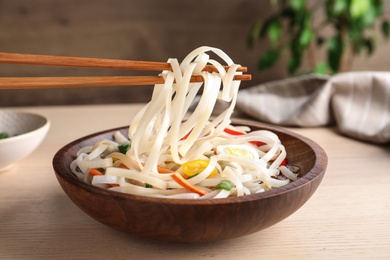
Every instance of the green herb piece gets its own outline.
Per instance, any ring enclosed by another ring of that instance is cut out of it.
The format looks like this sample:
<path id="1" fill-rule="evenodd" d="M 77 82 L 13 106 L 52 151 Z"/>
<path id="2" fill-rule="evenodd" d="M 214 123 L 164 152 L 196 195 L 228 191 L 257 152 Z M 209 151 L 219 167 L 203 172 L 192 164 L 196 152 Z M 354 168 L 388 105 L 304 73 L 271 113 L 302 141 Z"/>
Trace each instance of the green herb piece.
<path id="1" fill-rule="evenodd" d="M 209 158 L 215 155 L 214 152 L 212 152 L 208 154 L 203 154 L 208 158 Z"/>
<path id="2" fill-rule="evenodd" d="M 120 145 L 119 144 L 118 148 L 120 152 L 120 153 L 125 154 L 126 154 L 128 150 L 129 150 L 131 146 L 130 147 L 130 143 L 124 143 Z"/>
<path id="3" fill-rule="evenodd" d="M 154 187 L 150 184 L 146 183 L 145 186 L 147 188 L 152 188 Z"/>
<path id="4" fill-rule="evenodd" d="M 229 191 L 233 188 L 233 183 L 231 181 L 227 180 L 223 180 L 214 187 L 216 188 L 214 189 L 219 190 L 223 189 Z"/>
<path id="5" fill-rule="evenodd" d="M 97 168 L 95 169 L 104 174 L 105 174 L 105 169 L 103 168 Z"/>
<path id="6" fill-rule="evenodd" d="M 0 133 L 0 139 L 4 139 L 9 138 L 9 134 L 8 134 L 4 132 Z"/>

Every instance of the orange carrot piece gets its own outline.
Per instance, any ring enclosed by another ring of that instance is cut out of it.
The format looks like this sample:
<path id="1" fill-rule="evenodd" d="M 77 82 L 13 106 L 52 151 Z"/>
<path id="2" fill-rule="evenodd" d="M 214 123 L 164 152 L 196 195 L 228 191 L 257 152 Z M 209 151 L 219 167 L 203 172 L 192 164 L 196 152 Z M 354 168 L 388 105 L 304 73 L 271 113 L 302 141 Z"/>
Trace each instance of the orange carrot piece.
<path id="1" fill-rule="evenodd" d="M 125 164 L 121 163 L 121 165 L 120 163 L 118 167 L 121 168 L 125 169 L 129 169 Z"/>
<path id="2" fill-rule="evenodd" d="M 91 168 L 88 173 L 91 177 L 92 176 L 102 175 L 104 174 L 95 168 Z"/>
<path id="3" fill-rule="evenodd" d="M 183 178 L 183 177 L 180 173 L 176 172 L 172 174 L 171 175 L 172 179 L 177 182 L 177 183 L 183 187 L 188 190 L 196 193 L 202 196 L 208 193 L 208 192 L 197 187 L 193 185 Z"/>
<path id="4" fill-rule="evenodd" d="M 171 173 L 175 172 L 171 170 L 163 167 L 158 166 L 157 168 L 158 172 L 162 174 L 169 173 Z"/>

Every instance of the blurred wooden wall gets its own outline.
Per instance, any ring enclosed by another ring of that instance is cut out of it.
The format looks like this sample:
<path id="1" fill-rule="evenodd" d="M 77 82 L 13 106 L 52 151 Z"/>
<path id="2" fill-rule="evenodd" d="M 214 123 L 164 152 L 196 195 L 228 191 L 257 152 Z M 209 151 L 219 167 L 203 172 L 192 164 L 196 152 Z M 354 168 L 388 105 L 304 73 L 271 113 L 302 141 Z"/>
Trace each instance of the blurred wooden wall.
<path id="1" fill-rule="evenodd" d="M 250 72 L 253 76 L 253 81 L 243 83 L 244 88 L 267 81 L 286 77 L 284 66 L 278 63 L 273 69 L 260 73 L 255 69 L 260 48 L 252 52 L 246 46 L 246 37 L 253 22 L 260 17 L 265 17 L 272 13 L 268 0 L 202 0 L 192 1 L 170 0 L 96 0 L 92 1 L 86 0 L 0 0 L 0 52 L 9 52 L 73 56 L 156 61 L 164 61 L 172 57 L 181 59 L 192 50 L 199 46 L 206 45 L 220 48 L 233 58 L 235 62 L 248 66 Z M 145 102 L 150 99 L 152 87 L 143 87 L 80 89 L 33 90 L 0 90 L 0 106 L 84 104 Z M 59 76 L 132 75 L 132 72 L 103 69 L 80 69 L 74 68 L 9 65 L 0 65 L 0 76 L 14 77 L 19 76 Z M 355 63 L 355 69 L 360 70 L 374 69 L 379 70 L 387 70 L 389 63 L 387 58 L 388 46 L 384 45 L 369 59 L 363 57 Z"/>
<path id="2" fill-rule="evenodd" d="M 280 77 L 278 70 L 261 75 L 256 73 L 256 52 L 249 51 L 246 46 L 246 37 L 252 23 L 260 14 L 269 12 L 268 1 L 208 0 L 187 1 L 175 0 L 144 0 L 140 1 L 130 0 L 36 0 L 32 1 L 18 0 L 0 1 L 0 52 L 9 52 L 76 56 L 121 59 L 134 59 L 152 61 L 164 61 L 172 57 L 180 59 L 197 47 L 205 45 L 221 48 L 237 62 L 249 67 L 255 79 L 250 84 Z M 49 105 L 95 103 L 145 102 L 150 99 L 151 87 L 114 88 L 43 90 L 0 90 L 0 106 L 29 105 Z M 131 72 L 102 69 L 79 69 L 58 67 L 54 68 L 35 66 L 0 65 L 0 76 L 58 76 L 131 75 Z"/>

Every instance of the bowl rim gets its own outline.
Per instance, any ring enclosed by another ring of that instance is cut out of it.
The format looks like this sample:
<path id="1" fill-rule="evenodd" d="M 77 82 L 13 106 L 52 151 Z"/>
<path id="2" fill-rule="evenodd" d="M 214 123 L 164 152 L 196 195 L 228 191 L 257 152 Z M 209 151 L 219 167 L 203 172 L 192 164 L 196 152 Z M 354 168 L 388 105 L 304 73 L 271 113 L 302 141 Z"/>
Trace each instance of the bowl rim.
<path id="1" fill-rule="evenodd" d="M 44 120 L 42 125 L 35 129 L 18 135 L 7 137 L 9 138 L 0 139 L 0 145 L 3 144 L 19 140 L 20 139 L 28 138 L 29 136 L 33 135 L 37 132 L 42 131 L 42 129 L 49 129 L 51 123 L 49 119 L 44 116 L 40 114 L 30 112 L 20 111 L 15 111 L 6 109 L 4 110 L 0 110 L 0 112 L 4 112 L 14 114 L 20 114 L 32 116 L 39 118 Z"/>
<path id="2" fill-rule="evenodd" d="M 56 175 L 68 182 L 90 192 L 105 196 L 109 196 L 114 199 L 119 198 L 124 199 L 141 201 L 151 203 L 159 203 L 179 205 L 184 205 L 188 204 L 195 205 L 207 205 L 230 204 L 244 203 L 277 196 L 281 195 L 309 184 L 316 179 L 322 178 L 327 167 L 328 158 L 323 148 L 315 142 L 308 138 L 284 128 L 250 120 L 238 119 L 233 119 L 231 123 L 238 125 L 246 125 L 266 128 L 268 130 L 278 132 L 289 135 L 300 140 L 307 145 L 313 150 L 315 157 L 315 161 L 313 167 L 306 174 L 295 181 L 281 187 L 260 193 L 242 196 L 216 199 L 181 199 L 153 197 L 129 194 L 105 189 L 91 185 L 80 180 L 62 163 L 61 157 L 63 153 L 80 142 L 100 135 L 118 130 L 122 130 L 130 126 L 117 127 L 93 133 L 77 139 L 67 144 L 55 153 L 52 161 L 52 165 Z"/>

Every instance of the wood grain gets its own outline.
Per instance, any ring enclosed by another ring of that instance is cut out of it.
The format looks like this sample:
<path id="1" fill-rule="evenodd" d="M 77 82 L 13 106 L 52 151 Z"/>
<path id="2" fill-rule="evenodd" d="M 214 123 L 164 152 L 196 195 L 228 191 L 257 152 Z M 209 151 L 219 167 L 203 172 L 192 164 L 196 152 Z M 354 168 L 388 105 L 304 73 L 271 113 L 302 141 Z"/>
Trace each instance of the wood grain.
<path id="1" fill-rule="evenodd" d="M 92 68 L 106 68 L 113 69 L 136 70 L 144 70 L 155 71 L 172 70 L 171 64 L 163 62 L 149 61 L 127 60 L 110 59 L 94 58 L 78 57 L 66 56 L 46 55 L 30 54 L 12 53 L 0 52 L 0 64 L 16 64 L 29 65 L 52 66 L 77 67 Z M 211 72 L 218 72 L 217 68 L 211 65 L 206 65 L 203 70 Z M 239 67 L 236 71 L 243 72 L 247 72 L 247 67 Z M 229 66 L 224 66 L 225 70 L 229 70 Z"/>
<path id="2" fill-rule="evenodd" d="M 390 254 L 390 175 L 386 169 L 390 169 L 390 145 L 374 145 L 341 136 L 333 127 L 305 128 L 288 128 L 289 130 L 310 138 L 323 147 L 330 159 L 325 176 L 319 187 L 310 199 L 296 212 L 277 224 L 261 231 L 234 239 L 217 242 L 197 244 L 187 244 L 169 243 L 148 240 L 109 228 L 92 219 L 75 205 L 62 190 L 53 172 L 52 159 L 55 153 L 66 144 L 82 136 L 127 124 L 131 119 L 145 104 L 115 105 L 97 105 L 32 107 L 12 108 L 19 111 L 29 111 L 45 115 L 52 123 L 52 127 L 42 145 L 32 154 L 9 171 L 0 174 L 1 187 L 0 192 L 0 259 L 91 259 L 227 259 L 231 260 L 256 259 L 324 260 L 345 259 L 349 260 L 362 259 L 387 259 Z"/>
<path id="3" fill-rule="evenodd" d="M 165 84 L 165 79 L 161 76 L 95 76 L 93 77 L 26 77 L 12 78 L 6 77 L 0 78 L 0 89 L 30 89 L 63 88 L 94 87 L 100 87 L 137 86 L 161 84 Z M 241 80 L 239 81 L 251 80 L 251 74 L 245 74 L 243 75 L 237 75 L 233 77 L 233 80 Z M 190 82 L 203 82 L 204 80 L 201 75 L 191 76 Z"/>

